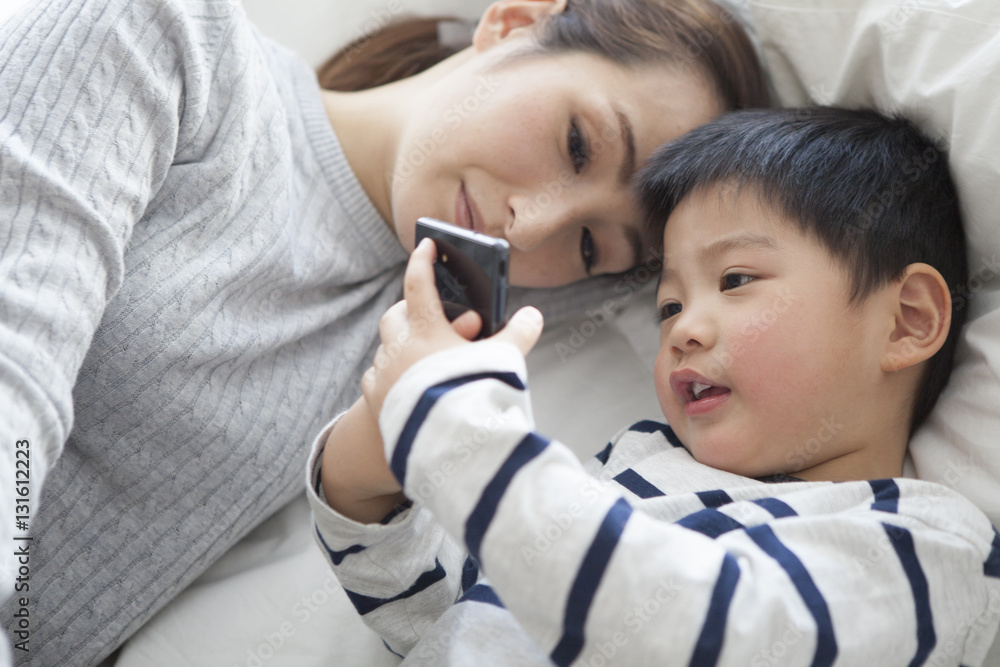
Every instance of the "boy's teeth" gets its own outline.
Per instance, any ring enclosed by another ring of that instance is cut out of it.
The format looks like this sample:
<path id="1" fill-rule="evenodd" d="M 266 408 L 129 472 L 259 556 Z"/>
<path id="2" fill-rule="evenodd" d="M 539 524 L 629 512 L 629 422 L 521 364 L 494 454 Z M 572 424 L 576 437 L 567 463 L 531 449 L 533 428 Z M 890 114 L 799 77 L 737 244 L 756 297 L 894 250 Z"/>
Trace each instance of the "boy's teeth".
<path id="1" fill-rule="evenodd" d="M 695 382 L 692 385 L 692 390 L 695 400 L 699 400 L 699 394 L 705 390 L 712 386 L 712 385 Z"/>

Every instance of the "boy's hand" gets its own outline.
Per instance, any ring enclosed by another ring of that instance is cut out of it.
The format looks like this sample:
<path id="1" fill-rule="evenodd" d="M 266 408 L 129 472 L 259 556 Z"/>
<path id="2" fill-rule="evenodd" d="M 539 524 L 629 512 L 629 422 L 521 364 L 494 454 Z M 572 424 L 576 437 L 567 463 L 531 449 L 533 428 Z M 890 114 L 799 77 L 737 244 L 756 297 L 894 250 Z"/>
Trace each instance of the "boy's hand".
<path id="1" fill-rule="evenodd" d="M 321 482 L 327 504 L 342 515 L 362 523 L 376 523 L 387 515 L 393 507 L 405 501 L 401 488 L 386 463 L 382 441 L 377 422 L 363 398 L 359 398 L 340 419 L 329 433 L 322 456 Z"/>
<path id="2" fill-rule="evenodd" d="M 404 300 L 391 307 L 379 322 L 381 343 L 375 355 L 375 365 L 367 371 L 362 381 L 362 387 L 365 399 L 374 415 L 378 415 L 388 391 L 408 368 L 421 359 L 436 352 L 454 347 L 478 344 L 468 341 L 478 333 L 481 323 L 479 315 L 469 310 L 453 322 L 446 320 L 436 286 L 433 265 L 436 254 L 434 243 L 429 239 L 423 239 L 411 254 L 404 278 Z M 486 340 L 510 342 L 526 355 L 537 342 L 543 327 L 541 312 L 531 306 L 516 311 L 504 328 Z"/>

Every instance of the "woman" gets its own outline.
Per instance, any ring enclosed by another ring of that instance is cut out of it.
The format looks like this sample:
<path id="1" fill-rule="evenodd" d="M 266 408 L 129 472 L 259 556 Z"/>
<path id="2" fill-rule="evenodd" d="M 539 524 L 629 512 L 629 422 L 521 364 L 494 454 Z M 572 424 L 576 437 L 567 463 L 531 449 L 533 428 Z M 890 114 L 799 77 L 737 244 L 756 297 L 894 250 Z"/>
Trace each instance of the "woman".
<path id="1" fill-rule="evenodd" d="M 31 459 L 30 501 L 4 517 L 2 537 L 30 537 L 30 586 L 6 602 L 7 624 L 22 607 L 31 614 L 29 652 L 15 654 L 37 665 L 96 663 L 250 529 L 298 493 L 308 444 L 327 418 L 348 406 L 374 351 L 379 317 L 396 300 L 416 216 L 430 215 L 509 239 L 512 283 L 548 287 L 634 266 L 646 242 L 627 179 L 655 146 L 727 109 L 765 101 L 754 54 L 736 24 L 700 1 L 565 3 L 541 0 L 504 0 L 485 12 L 472 47 L 411 78 L 358 93 L 320 93 L 313 73 L 290 54 L 258 36 L 235 3 L 212 0 L 45 0 L 4 25 L 0 34 L 0 192 L 0 426 L 10 471 L 0 490 L 12 498 L 16 441 L 28 443 Z M 12 515 L 29 515 L 30 532 Z"/>

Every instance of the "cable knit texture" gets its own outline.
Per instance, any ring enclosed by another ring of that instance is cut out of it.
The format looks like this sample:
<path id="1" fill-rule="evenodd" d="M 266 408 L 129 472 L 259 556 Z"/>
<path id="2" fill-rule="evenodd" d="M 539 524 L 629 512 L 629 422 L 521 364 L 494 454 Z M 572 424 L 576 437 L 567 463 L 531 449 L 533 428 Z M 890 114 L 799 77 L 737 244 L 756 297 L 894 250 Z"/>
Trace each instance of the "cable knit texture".
<path id="1" fill-rule="evenodd" d="M 12 498 L 14 441 L 31 442 L 30 588 L 25 592 L 31 617 L 29 651 L 13 650 L 17 663 L 52 666 L 96 663 L 260 521 L 301 492 L 301 473 L 315 431 L 357 396 L 360 374 L 369 363 L 381 313 L 399 297 L 405 252 L 373 207 L 349 168 L 325 115 L 313 72 L 294 56 L 258 36 L 234 0 L 53 0 L 37 4 L 4 26 L 0 35 L 0 428 L 3 438 L 3 497 Z M 4 552 L 12 542 L 13 509 L 9 504 L 2 521 Z M 17 607 L 9 599 L 1 617 L 8 626 Z"/>

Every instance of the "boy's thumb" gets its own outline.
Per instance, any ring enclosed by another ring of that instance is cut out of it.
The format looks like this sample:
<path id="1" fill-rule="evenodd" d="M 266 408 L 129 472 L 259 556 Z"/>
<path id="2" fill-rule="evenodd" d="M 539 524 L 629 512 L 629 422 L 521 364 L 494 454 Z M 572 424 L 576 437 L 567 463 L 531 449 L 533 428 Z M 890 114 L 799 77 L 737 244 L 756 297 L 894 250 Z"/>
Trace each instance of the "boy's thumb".
<path id="1" fill-rule="evenodd" d="M 544 324 L 543 316 L 537 308 L 531 306 L 527 306 L 517 310 L 504 327 L 496 334 L 492 338 L 496 340 L 504 341 L 514 345 L 520 350 L 522 354 L 527 355 L 537 342 L 542 332 Z"/>

